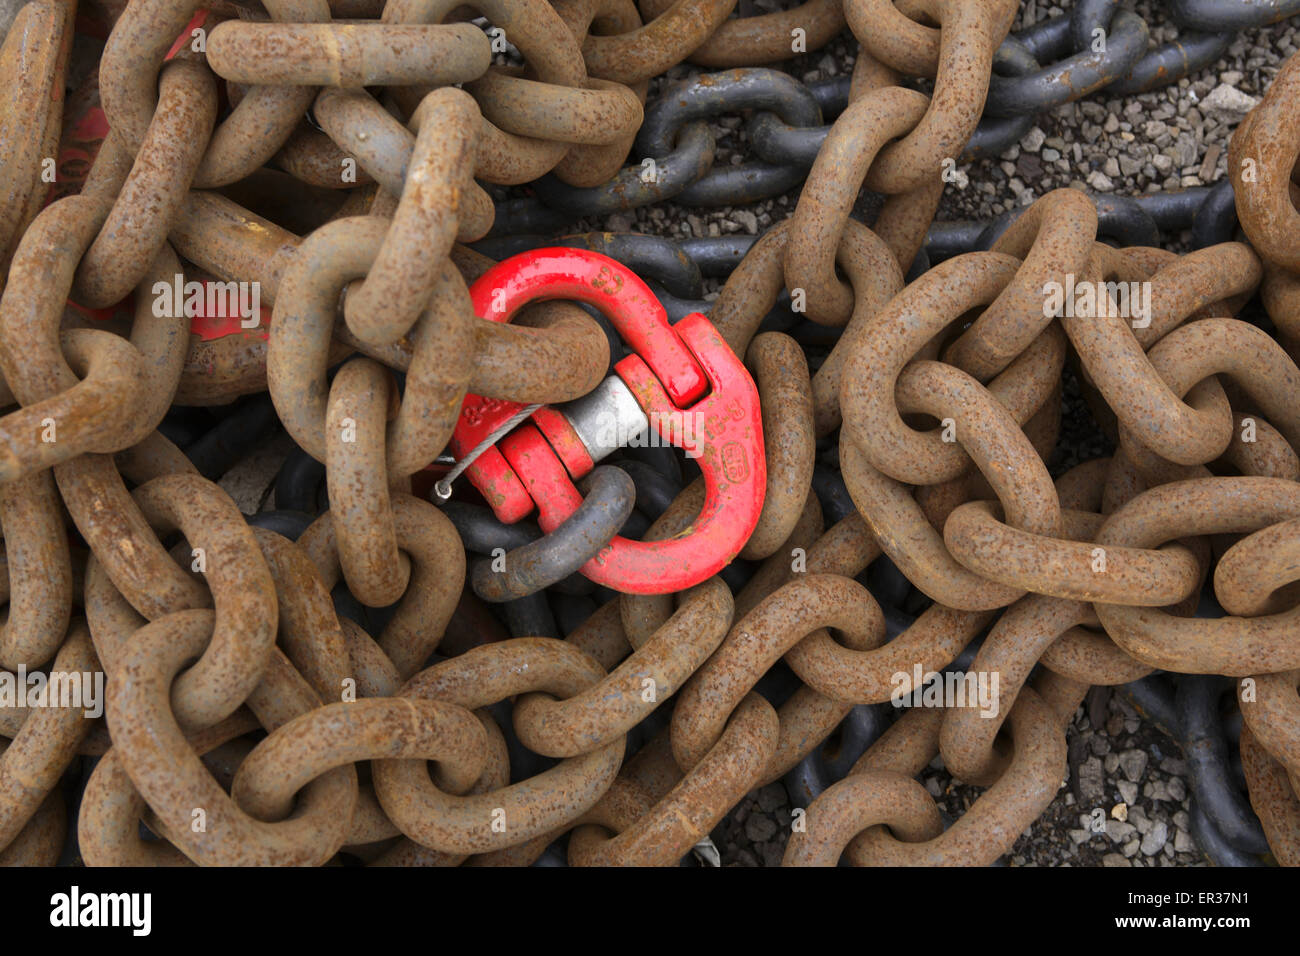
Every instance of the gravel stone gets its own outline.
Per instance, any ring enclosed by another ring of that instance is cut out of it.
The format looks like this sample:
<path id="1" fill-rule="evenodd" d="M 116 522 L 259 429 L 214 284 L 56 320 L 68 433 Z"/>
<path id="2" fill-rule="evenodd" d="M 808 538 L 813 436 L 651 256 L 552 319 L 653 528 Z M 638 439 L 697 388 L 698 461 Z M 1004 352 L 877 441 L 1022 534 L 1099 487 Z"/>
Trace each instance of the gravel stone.
<path id="1" fill-rule="evenodd" d="M 1101 171 L 1095 170 L 1087 175 L 1087 184 L 1100 192 L 1111 192 L 1114 188 L 1114 184 L 1112 180 Z"/>
<path id="2" fill-rule="evenodd" d="M 1131 749 L 1119 754 L 1119 766 L 1128 780 L 1135 783 L 1140 781 L 1148 763 L 1148 756 L 1145 752 L 1135 749 Z"/>
<path id="3" fill-rule="evenodd" d="M 1113 819 L 1107 821 L 1106 828 L 1108 837 L 1115 843 L 1122 843 L 1127 841 L 1133 837 L 1137 832 L 1136 827 L 1132 824 Z"/>
<path id="4" fill-rule="evenodd" d="M 788 797 L 784 786 L 779 783 L 773 783 L 762 788 L 758 791 L 757 802 L 759 809 L 768 813 L 788 805 Z"/>
<path id="5" fill-rule="evenodd" d="M 745 836 L 753 843 L 761 843 L 770 839 L 776 834 L 778 828 L 776 824 L 771 818 L 761 814 L 751 814 L 746 821 L 744 829 Z"/>
<path id="6" fill-rule="evenodd" d="M 1165 822 L 1155 822 L 1151 829 L 1143 838 L 1141 842 L 1141 850 L 1144 856 L 1152 856 L 1158 853 L 1164 848 L 1168 835 L 1168 828 Z"/>
<path id="7" fill-rule="evenodd" d="M 1202 105 L 1208 110 L 1219 112 L 1240 118 L 1250 111 L 1259 101 L 1257 98 L 1244 93 L 1227 83 L 1221 83 L 1210 92 L 1202 101 Z"/>
<path id="8" fill-rule="evenodd" d="M 1176 164 L 1181 167 L 1188 166 L 1196 162 L 1197 154 L 1196 142 L 1189 134 L 1180 134 L 1175 142 L 1173 158 Z"/>
<path id="9" fill-rule="evenodd" d="M 1187 797 L 1187 790 L 1186 785 L 1183 780 L 1177 777 L 1172 777 L 1166 782 L 1166 787 L 1170 800 L 1181 803 Z"/>
<path id="10" fill-rule="evenodd" d="M 1038 152 L 1043 145 L 1046 137 L 1044 131 L 1037 126 L 1033 126 L 1019 141 L 1020 148 L 1032 153 Z"/>

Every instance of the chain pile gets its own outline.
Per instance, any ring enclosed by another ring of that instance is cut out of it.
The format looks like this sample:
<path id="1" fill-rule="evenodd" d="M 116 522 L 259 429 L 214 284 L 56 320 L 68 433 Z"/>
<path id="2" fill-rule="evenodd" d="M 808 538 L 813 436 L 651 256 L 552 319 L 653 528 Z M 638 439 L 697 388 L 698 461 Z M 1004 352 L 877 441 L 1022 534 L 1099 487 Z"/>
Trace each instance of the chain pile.
<path id="1" fill-rule="evenodd" d="M 1292 58 L 1231 141 L 1229 185 L 1129 200 L 1060 189 L 990 223 L 935 223 L 947 164 L 1000 153 L 1044 110 L 1100 90 L 1129 94 L 1175 81 L 1218 59 L 1236 32 L 1300 13 L 1300 1 L 1175 0 L 1181 40 L 1151 49 L 1141 17 L 1101 0 L 1011 34 L 1017 0 L 812 0 L 783 12 L 735 18 L 730 0 L 264 0 L 264 6 L 220 0 L 34 0 L 20 9 L 0 49 L 0 257 L 0 513 L 7 615 L 0 633 L 0 863 L 67 863 L 69 819 L 88 865 L 528 865 L 562 852 L 571 865 L 676 865 L 754 788 L 785 779 L 799 809 L 785 865 L 991 865 L 1052 802 L 1067 774 L 1066 729 L 1091 686 L 1117 686 L 1194 753 L 1198 840 L 1219 863 L 1300 865 L 1300 656 L 1295 561 L 1300 542 L 1300 122 L 1300 59 Z M 799 188 L 793 215 L 756 238 L 676 241 L 602 233 L 551 238 L 576 220 L 665 200 L 700 206 L 750 202 Z M 623 409 L 699 416 L 704 438 L 594 447 L 582 424 L 626 393 Z M 296 447 L 275 480 L 276 509 L 246 517 L 215 480 L 284 429 Z M 1114 453 L 1058 472 L 1066 384 L 1078 388 Z M 806 86 L 772 65 L 823 46 L 847 28 L 860 46 L 851 79 Z M 915 778 L 938 755 L 954 777 L 987 790 L 954 822 Z M 717 167 L 708 118 L 744 113 L 753 161 Z M 511 255 L 545 246 L 545 263 L 594 263 L 592 275 L 550 293 Z M 995 714 L 929 692 L 995 676 Z M 1247 796 L 1235 787 L 1220 694 L 1234 698 Z M 715 70 L 664 87 L 647 103 L 651 81 L 683 62 Z M 1161 250 L 1160 230 L 1191 228 L 1193 252 Z M 864 189 L 884 200 L 870 227 L 850 214 Z M 104 41 L 83 79 L 70 70 L 95 34 Z M 676 325 L 636 326 L 633 309 L 663 310 Z M 726 279 L 705 302 L 704 278 Z M 838 760 L 821 748 L 839 730 Z"/>

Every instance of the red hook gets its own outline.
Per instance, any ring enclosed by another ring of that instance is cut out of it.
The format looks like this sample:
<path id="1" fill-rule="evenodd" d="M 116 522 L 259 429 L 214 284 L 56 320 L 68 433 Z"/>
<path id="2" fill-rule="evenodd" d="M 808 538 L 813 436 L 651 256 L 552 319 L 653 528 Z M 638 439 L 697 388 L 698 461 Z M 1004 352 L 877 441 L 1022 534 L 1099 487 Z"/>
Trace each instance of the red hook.
<path id="1" fill-rule="evenodd" d="M 640 278 L 617 261 L 591 251 L 553 246 L 513 256 L 485 272 L 469 289 L 477 315 L 492 321 L 507 321 L 531 300 L 566 299 L 586 302 L 602 310 L 634 352 L 615 365 L 615 373 L 591 394 L 559 408 L 545 407 L 482 454 L 464 471 L 503 522 L 514 523 L 537 507 L 540 527 L 548 533 L 572 514 L 582 499 L 574 484 L 625 439 L 652 429 L 657 437 L 698 459 L 707 492 L 701 512 L 688 528 L 673 539 L 643 542 L 616 537 L 581 570 L 589 579 L 622 592 L 650 594 L 683 591 L 716 573 L 736 556 L 757 524 L 765 495 L 766 467 L 758 394 L 748 371 L 705 316 L 695 312 L 671 327 L 663 307 Z M 517 403 L 468 395 L 451 441 L 452 454 L 462 459 L 524 407 Z M 616 440 L 599 431 L 612 425 Z"/>

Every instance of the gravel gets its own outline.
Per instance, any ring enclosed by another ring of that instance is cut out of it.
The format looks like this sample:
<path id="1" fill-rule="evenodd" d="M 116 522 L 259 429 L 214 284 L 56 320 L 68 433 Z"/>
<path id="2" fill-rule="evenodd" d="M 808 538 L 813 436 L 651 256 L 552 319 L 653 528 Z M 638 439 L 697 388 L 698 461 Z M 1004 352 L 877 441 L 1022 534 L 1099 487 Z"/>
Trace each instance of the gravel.
<path id="1" fill-rule="evenodd" d="M 1094 728 L 1082 706 L 1067 732 L 1072 773 L 1050 806 L 1017 841 L 1003 861 L 1009 866 L 1105 866 L 1132 867 L 1209 865 L 1191 836 L 1186 763 L 1176 743 L 1144 720 L 1121 698 L 1108 694 L 1105 723 Z M 773 784 L 750 793 L 712 833 L 724 866 L 778 866 L 791 830 L 792 809 L 783 785 Z M 949 821 L 961 815 L 980 797 L 984 790 L 953 779 L 937 758 L 921 779 Z"/>
<path id="2" fill-rule="evenodd" d="M 1070 187 L 1106 194 L 1130 195 L 1214 184 L 1226 175 L 1226 152 L 1232 132 L 1261 95 L 1284 60 L 1297 50 L 1299 25 L 1290 21 L 1241 33 L 1214 65 L 1165 89 L 1124 97 L 1108 97 L 1105 91 L 1042 113 L 1022 139 L 998 156 L 957 167 L 968 184 L 951 183 L 945 191 L 937 219 L 989 219 L 1057 188 Z M 686 209 L 670 202 L 576 223 L 573 233 L 601 229 L 681 238 L 760 233 L 791 214 L 799 196 L 798 190 L 742 208 Z M 805 82 L 852 73 L 856 44 L 846 32 L 820 51 L 794 59 L 780 67 Z M 747 133 L 739 117 L 721 117 L 710 122 L 717 144 L 717 165 L 737 164 L 749 158 Z M 1177 38 L 1178 32 L 1160 4 L 1138 3 L 1132 7 L 1151 25 L 1150 47 Z M 1015 28 L 1068 12 L 1071 5 L 1025 4 Z M 681 65 L 668 72 L 672 79 L 686 78 L 700 71 Z M 873 214 L 879 203 L 864 195 L 861 205 Z M 1171 237 L 1170 247 L 1178 250 L 1180 237 Z M 652 85 L 652 98 L 664 81 Z"/>
<path id="3" fill-rule="evenodd" d="M 1258 100 L 1284 60 L 1297 50 L 1299 27 L 1292 21 L 1241 33 L 1215 64 L 1166 88 L 1127 97 L 1108 97 L 1104 90 L 1084 100 L 1071 103 L 1039 115 L 1029 133 L 1000 156 L 963 166 L 972 187 L 962 191 L 947 189 L 939 218 L 987 219 L 1060 187 L 1084 188 L 1100 193 L 1131 195 L 1215 184 L 1226 175 L 1226 152 L 1232 132 Z M 1164 4 L 1137 3 L 1133 7 L 1151 26 L 1150 48 L 1178 37 L 1178 29 L 1167 19 Z M 1071 5 L 1027 6 L 1022 12 L 1023 24 L 1068 11 Z M 1169 246 L 1178 250 L 1177 236 Z"/>

